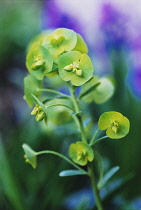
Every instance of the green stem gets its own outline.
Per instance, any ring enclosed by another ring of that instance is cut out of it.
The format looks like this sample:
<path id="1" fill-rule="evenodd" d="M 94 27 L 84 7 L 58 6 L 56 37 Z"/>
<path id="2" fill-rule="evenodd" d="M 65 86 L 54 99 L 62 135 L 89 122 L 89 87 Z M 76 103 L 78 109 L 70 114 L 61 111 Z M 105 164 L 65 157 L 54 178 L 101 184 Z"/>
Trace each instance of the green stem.
<path id="1" fill-rule="evenodd" d="M 104 139 L 108 138 L 108 136 L 104 136 L 94 141 L 93 143 L 89 144 L 89 146 L 95 145 L 97 143 L 103 140 Z"/>
<path id="2" fill-rule="evenodd" d="M 99 164 L 99 174 L 100 172 L 99 177 L 98 185 L 97 186 L 99 190 L 100 190 L 102 183 L 104 173 L 102 160 L 100 154 L 96 151 L 95 150 L 95 154 Z"/>
<path id="3" fill-rule="evenodd" d="M 100 130 L 99 127 L 94 134 L 91 140 L 89 145 L 91 145 L 89 146 L 93 145 L 93 143 L 95 140 Z"/>
<path id="4" fill-rule="evenodd" d="M 82 119 L 80 112 L 79 105 L 73 88 L 70 83 L 68 83 L 71 96 L 71 99 L 74 105 L 75 110 L 77 114 L 76 115 L 79 125 L 79 126 L 81 133 L 82 140 L 83 142 L 87 143 L 86 135 L 83 124 Z M 92 163 L 89 162 L 88 165 L 88 174 L 91 181 L 92 187 L 94 194 L 95 199 L 98 210 L 103 210 L 103 209 L 97 186 L 96 179 L 95 180 L 95 175 Z M 95 136 L 96 137 L 97 133 Z"/>
<path id="5" fill-rule="evenodd" d="M 103 210 L 101 199 L 99 193 L 99 189 L 98 191 L 95 175 L 94 170 L 92 164 L 93 163 L 88 163 L 88 171 L 91 182 L 92 187 L 95 199 L 95 200 L 97 207 L 98 210 Z"/>
<path id="6" fill-rule="evenodd" d="M 70 99 L 70 96 L 67 95 L 55 90 L 49 89 L 44 89 L 38 88 L 37 91 L 41 91 L 54 93 L 60 95 L 69 99 Z"/>
<path id="7" fill-rule="evenodd" d="M 57 152 L 48 150 L 44 150 L 46 151 L 41 151 L 37 152 L 37 155 L 46 154 L 52 154 L 58 156 L 62 158 L 72 165 L 80 171 L 85 174 L 87 174 L 87 172 L 74 163 L 69 159 L 63 155 Z"/>
<path id="8" fill-rule="evenodd" d="M 71 96 L 71 99 L 73 103 L 76 114 L 75 117 L 76 115 L 77 120 L 81 133 L 82 140 L 84 143 L 88 143 L 87 142 L 85 131 L 83 124 L 82 119 L 80 112 L 81 112 L 79 108 L 79 106 L 75 93 L 74 87 L 70 85 L 72 84 L 68 83 L 69 88 Z"/>
<path id="9" fill-rule="evenodd" d="M 75 111 L 73 110 L 68 106 L 63 104 L 54 104 L 46 106 L 47 109 L 54 106 L 61 106 L 65 107 L 69 109 L 73 112 Z"/>

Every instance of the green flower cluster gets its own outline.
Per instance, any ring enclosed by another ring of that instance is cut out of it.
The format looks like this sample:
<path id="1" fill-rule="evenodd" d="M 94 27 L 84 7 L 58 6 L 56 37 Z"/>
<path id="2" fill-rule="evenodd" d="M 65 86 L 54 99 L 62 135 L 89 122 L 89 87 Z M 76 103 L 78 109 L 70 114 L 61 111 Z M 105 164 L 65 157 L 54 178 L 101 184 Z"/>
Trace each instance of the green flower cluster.
<path id="1" fill-rule="evenodd" d="M 87 144 L 83 142 L 79 141 L 74 144 L 71 144 L 69 148 L 69 155 L 75 163 L 76 163 L 82 166 L 86 165 L 90 160 L 90 162 L 93 161 L 94 157 L 94 153 L 91 147 Z"/>
<path id="2" fill-rule="evenodd" d="M 88 51 L 87 45 L 81 36 L 72 30 L 64 28 L 60 28 L 53 31 L 51 30 L 46 31 L 35 38 L 30 44 L 27 49 L 26 65 L 30 74 L 24 79 L 25 93 L 24 99 L 26 100 L 29 106 L 35 105 L 30 115 L 35 115 L 35 119 L 39 122 L 44 120 L 47 126 L 47 115 L 51 122 L 55 121 L 57 125 L 61 125 L 62 121 L 69 122 L 72 115 L 81 132 L 82 141 L 78 141 L 70 145 L 69 150 L 69 155 L 73 162 L 69 160 L 65 157 L 55 152 L 51 151 L 49 152 L 62 157 L 82 172 L 82 171 L 76 164 L 83 166 L 94 160 L 94 154 L 92 146 L 103 138 L 95 139 L 98 133 L 95 133 L 88 144 L 89 140 L 86 134 L 86 129 L 83 124 L 79 102 L 82 99 L 87 102 L 91 102 L 93 101 L 97 104 L 105 103 L 114 93 L 114 81 L 109 76 L 100 78 L 96 76 L 93 76 L 94 68 L 90 57 L 87 55 Z M 111 111 L 113 112 L 104 112 L 100 117 L 98 123 L 99 130 L 105 130 L 108 137 L 112 139 L 118 139 L 128 135 L 130 124 L 129 120 L 120 113 Z M 55 75 L 59 77 L 60 80 L 65 82 L 70 81 L 68 85 L 70 92 L 70 96 L 53 89 L 43 89 L 42 86 L 44 78 L 49 78 Z M 30 163 L 35 169 L 36 165 L 36 159 L 37 153 L 32 150 L 28 145 L 24 144 L 23 147 L 25 154 L 26 162 Z M 42 102 L 38 99 L 40 96 L 42 91 L 46 91 L 57 95 L 57 97 L 49 97 Z M 78 98 L 75 93 L 75 88 L 82 85 Z"/>
<path id="3" fill-rule="evenodd" d="M 124 117 L 121 113 L 112 111 L 110 112 L 106 112 L 101 115 L 98 122 L 99 129 L 104 130 L 106 130 L 106 133 L 109 138 L 113 139 L 117 139 L 122 138 L 128 134 L 130 127 L 130 123 L 128 119 L 129 118 Z"/>
<path id="4" fill-rule="evenodd" d="M 31 115 L 36 115 L 35 119 L 37 120 L 35 121 L 39 121 L 39 122 L 43 120 L 44 119 L 46 123 L 47 119 L 47 116 L 45 112 L 43 110 L 41 106 L 37 105 L 36 105 L 33 110 L 32 109 Z"/>
<path id="5" fill-rule="evenodd" d="M 30 74 L 34 76 L 38 80 L 43 80 L 44 76 L 48 76 L 48 74 L 56 70 L 57 70 L 60 77 L 65 81 L 71 81 L 73 85 L 78 86 L 82 85 L 88 81 L 93 75 L 94 68 L 92 64 L 91 60 L 87 54 L 88 53 L 88 49 L 86 44 L 81 36 L 72 30 L 64 28 L 60 28 L 53 31 L 49 31 L 43 35 L 36 38 L 28 48 L 28 53 L 26 59 L 26 66 Z"/>

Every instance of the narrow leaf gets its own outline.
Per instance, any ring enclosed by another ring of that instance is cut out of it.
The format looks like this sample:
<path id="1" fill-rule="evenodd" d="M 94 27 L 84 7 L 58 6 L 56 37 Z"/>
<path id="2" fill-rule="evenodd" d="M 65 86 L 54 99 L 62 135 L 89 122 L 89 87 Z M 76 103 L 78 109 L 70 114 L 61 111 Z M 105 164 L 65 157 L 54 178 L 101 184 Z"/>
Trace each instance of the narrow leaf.
<path id="1" fill-rule="evenodd" d="M 22 210 L 24 208 L 23 205 L 20 191 L 18 185 L 19 184 L 15 177 L 14 176 L 12 172 L 12 170 L 9 161 L 8 157 L 9 157 L 6 152 L 2 142 L 0 139 L 0 182 L 1 188 L 3 191 L 6 197 L 10 202 L 15 210 Z"/>
<path id="2" fill-rule="evenodd" d="M 79 99 L 81 99 L 89 93 L 90 93 L 95 90 L 100 83 L 101 82 L 98 82 L 92 86 L 84 92 L 80 94 L 82 95 L 79 96 Z"/>
<path id="3" fill-rule="evenodd" d="M 73 116 L 79 115 L 82 111 L 74 113 L 70 113 L 70 115 L 75 115 Z"/>
<path id="4" fill-rule="evenodd" d="M 78 170 L 64 170 L 65 171 L 61 171 L 59 174 L 60 177 L 70 176 L 81 175 L 86 175 L 86 174 Z"/>
<path id="5" fill-rule="evenodd" d="M 112 176 L 118 171 L 120 167 L 118 166 L 116 166 L 112 168 L 104 175 L 101 185 L 101 188 L 105 185 Z"/>
<path id="6" fill-rule="evenodd" d="M 36 103 L 34 104 L 37 104 L 42 107 L 43 111 L 47 114 L 47 109 L 45 105 L 34 95 L 32 94 L 34 102 Z"/>

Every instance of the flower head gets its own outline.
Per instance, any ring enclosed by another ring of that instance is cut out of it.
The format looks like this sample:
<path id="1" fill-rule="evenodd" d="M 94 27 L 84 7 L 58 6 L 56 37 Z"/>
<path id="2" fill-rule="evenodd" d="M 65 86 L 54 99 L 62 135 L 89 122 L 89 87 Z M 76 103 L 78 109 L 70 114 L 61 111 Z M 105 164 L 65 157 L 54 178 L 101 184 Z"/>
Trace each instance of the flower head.
<path id="1" fill-rule="evenodd" d="M 76 45 L 77 41 L 77 37 L 76 33 L 72 30 L 64 28 L 58 28 L 46 37 L 43 42 L 42 45 L 46 47 L 52 55 L 59 55 L 65 51 L 69 51 L 73 49 Z"/>
<path id="2" fill-rule="evenodd" d="M 60 77 L 65 81 L 70 81 L 71 79 L 72 84 L 76 86 L 80 86 L 87 82 L 92 76 L 93 74 L 94 68 L 92 63 L 91 60 L 88 55 L 84 54 L 82 54 L 78 51 L 70 51 L 72 52 L 68 52 L 62 55 L 61 56 L 59 60 L 58 66 L 59 72 Z"/>
<path id="3" fill-rule="evenodd" d="M 26 58 L 26 65 L 29 72 L 35 77 L 39 80 L 42 80 L 45 75 L 46 74 L 52 71 L 53 63 L 53 59 L 50 54 L 48 50 L 43 46 L 42 46 L 37 42 L 36 42 L 31 46 Z"/>
<path id="4" fill-rule="evenodd" d="M 88 160 L 89 161 L 91 162 L 94 158 L 94 154 L 92 148 L 88 145 L 87 144 L 80 141 L 79 141 L 77 142 L 75 143 L 77 144 L 71 144 L 69 150 L 69 155 L 75 163 L 76 163 L 83 166 L 87 164 Z"/>
<path id="5" fill-rule="evenodd" d="M 101 115 L 98 122 L 98 127 L 102 130 L 106 130 L 106 133 L 108 137 L 114 139 L 118 139 L 123 137 L 127 135 L 129 131 L 130 125 L 130 124 L 129 120 L 120 113 L 119 112 L 115 112 L 111 111 L 112 112 L 106 112 Z"/>
<path id="6" fill-rule="evenodd" d="M 37 163 L 37 159 L 36 161 L 37 157 L 36 159 L 37 153 L 35 151 L 30 148 L 27 144 L 23 144 L 22 146 L 24 150 L 25 153 L 24 158 L 25 156 L 25 161 L 30 164 L 31 164 L 33 168 L 36 168 Z"/>
<path id="7" fill-rule="evenodd" d="M 36 115 L 35 119 L 37 119 L 35 120 L 39 122 L 42 121 L 44 119 L 46 123 L 47 119 L 47 115 L 46 114 L 43 110 L 41 106 L 37 105 L 36 105 L 33 110 L 32 109 L 31 115 Z"/>

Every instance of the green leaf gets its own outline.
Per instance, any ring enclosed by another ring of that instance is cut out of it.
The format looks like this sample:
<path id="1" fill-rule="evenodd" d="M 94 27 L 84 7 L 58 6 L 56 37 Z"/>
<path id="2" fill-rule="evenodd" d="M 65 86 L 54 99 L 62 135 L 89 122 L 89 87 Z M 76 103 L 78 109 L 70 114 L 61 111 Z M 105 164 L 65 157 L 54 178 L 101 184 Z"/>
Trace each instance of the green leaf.
<path id="1" fill-rule="evenodd" d="M 78 51 L 82 53 L 86 53 L 87 55 L 88 51 L 88 48 L 84 40 L 80 34 L 77 34 L 77 42 L 75 48 L 74 47 L 73 51 Z"/>
<path id="2" fill-rule="evenodd" d="M 124 191 L 125 187 L 128 187 L 128 182 L 132 180 L 131 179 L 135 178 L 135 174 L 136 173 L 132 172 L 129 174 L 124 176 L 124 177 L 116 179 L 113 181 L 108 182 L 107 186 L 105 187 L 106 193 L 105 197 L 104 195 L 103 203 L 106 203 L 106 201 L 113 200 L 118 193 L 118 196 L 120 192 L 121 193 L 123 189 Z"/>
<path id="3" fill-rule="evenodd" d="M 109 180 L 120 168 L 119 166 L 114 166 L 116 167 L 111 168 L 104 176 L 102 180 L 102 182 L 100 188 L 102 188 Z"/>
<path id="4" fill-rule="evenodd" d="M 78 170 L 64 170 L 65 171 L 61 171 L 59 174 L 60 177 L 72 176 L 79 175 L 84 175 L 86 174 Z"/>
<path id="5" fill-rule="evenodd" d="M 15 210 L 23 210 L 24 206 L 23 208 L 22 198 L 19 196 L 21 195 L 18 187 L 18 181 L 14 176 L 12 172 L 15 170 L 11 169 L 8 157 L 10 158 L 11 157 L 7 154 L 6 153 L 5 149 L 1 140 L 0 141 L 0 180 L 1 188 L 3 191 L 6 197 L 10 202 Z"/>
<path id="6" fill-rule="evenodd" d="M 60 77 L 65 81 L 71 81 L 73 85 L 78 86 L 80 86 L 86 83 L 92 77 L 94 69 L 93 65 L 91 61 L 91 60 L 88 55 L 84 54 L 82 54 L 78 51 L 70 51 L 72 52 L 68 52 L 60 56 L 60 58 L 58 64 L 58 68 Z"/>
<path id="7" fill-rule="evenodd" d="M 32 107 L 34 103 L 33 100 L 33 98 L 31 94 L 33 94 L 38 97 L 39 97 L 41 93 L 42 92 L 37 90 L 42 87 L 42 82 L 38 80 L 33 76 L 31 75 L 29 75 L 25 77 L 24 80 L 24 91 L 25 97 L 24 97 L 29 106 Z"/>

